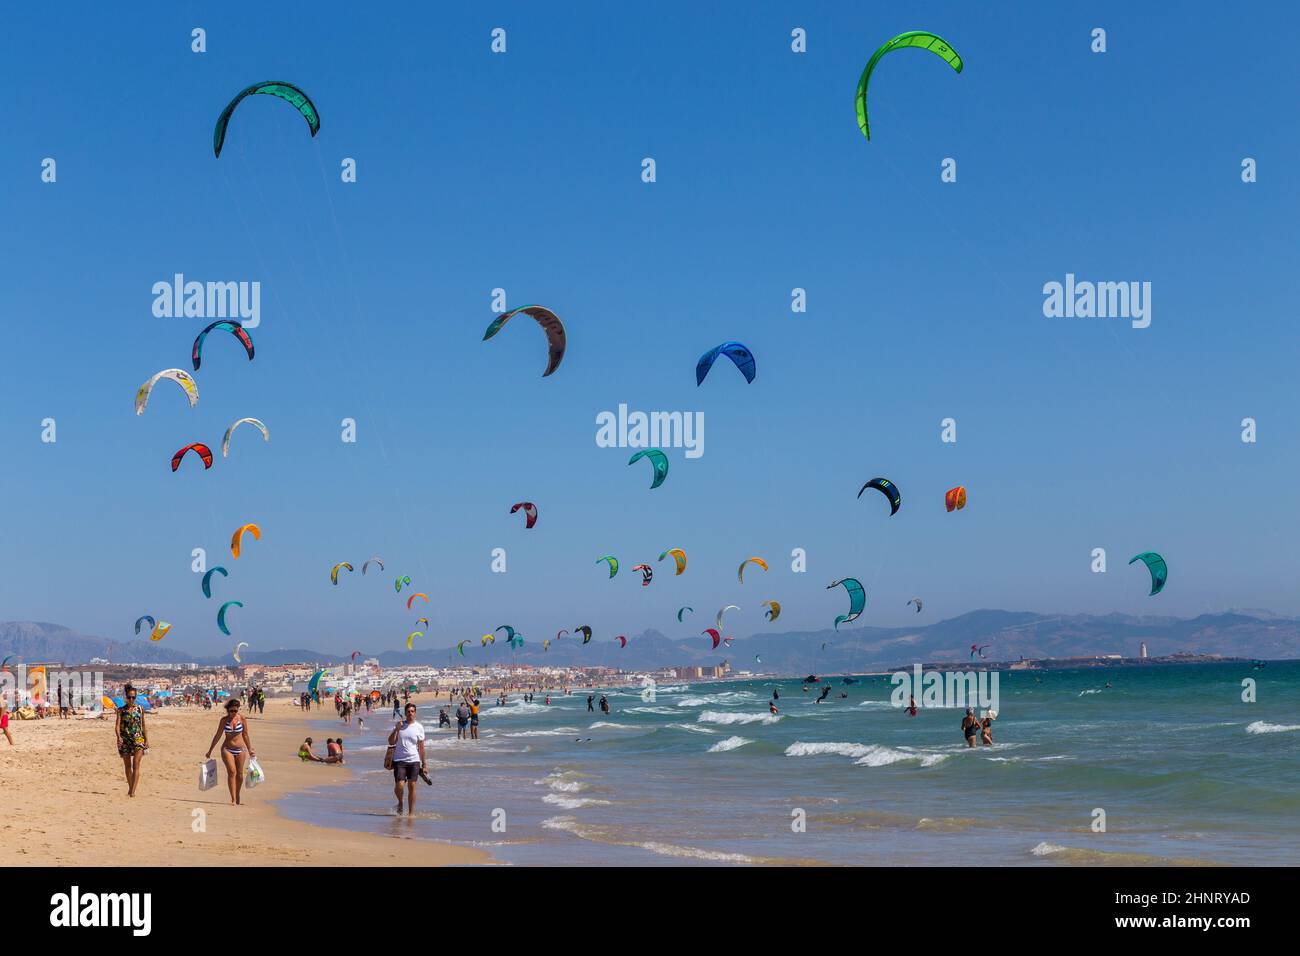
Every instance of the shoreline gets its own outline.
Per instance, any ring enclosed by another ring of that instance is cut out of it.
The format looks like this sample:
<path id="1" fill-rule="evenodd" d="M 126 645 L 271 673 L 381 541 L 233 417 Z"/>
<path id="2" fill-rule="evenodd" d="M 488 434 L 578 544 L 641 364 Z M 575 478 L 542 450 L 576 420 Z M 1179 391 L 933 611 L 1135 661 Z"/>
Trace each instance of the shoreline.
<path id="1" fill-rule="evenodd" d="M 138 796 L 128 799 L 122 763 L 114 748 L 114 719 L 10 721 L 15 747 L 0 738 L 0 784 L 5 794 L 5 813 L 0 823 L 0 865 L 160 866 L 264 864 L 283 865 L 345 862 L 349 865 L 416 866 L 469 865 L 496 862 L 484 851 L 423 838 L 413 840 L 301 822 L 286 815 L 277 805 L 301 793 L 356 782 L 353 767 L 303 762 L 295 755 L 313 720 L 329 719 L 327 710 L 303 715 L 286 699 L 268 700 L 266 714 L 248 718 L 251 739 L 267 777 L 263 785 L 242 791 L 243 805 L 231 806 L 219 755 L 217 786 L 204 792 L 197 787 L 198 767 L 223 711 L 165 707 L 145 717 L 152 748 L 143 760 Z M 392 792 L 387 786 L 374 794 L 377 807 L 392 808 Z M 338 735 L 355 740 L 356 734 L 342 729 Z"/>

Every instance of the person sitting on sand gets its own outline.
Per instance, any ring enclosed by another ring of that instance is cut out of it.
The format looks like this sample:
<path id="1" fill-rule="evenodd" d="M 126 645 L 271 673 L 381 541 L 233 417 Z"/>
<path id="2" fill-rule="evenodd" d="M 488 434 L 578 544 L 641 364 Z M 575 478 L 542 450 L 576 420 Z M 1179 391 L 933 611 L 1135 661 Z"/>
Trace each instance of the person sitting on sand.
<path id="1" fill-rule="evenodd" d="M 297 754 L 301 760 L 313 762 L 324 762 L 321 758 L 315 755 L 313 751 L 313 738 L 307 737 L 301 745 Z"/>
<path id="2" fill-rule="evenodd" d="M 244 771 L 247 760 L 256 756 L 248 734 L 248 722 L 240 716 L 240 704 L 238 699 L 230 699 L 225 706 L 226 714 L 219 722 L 206 755 L 209 759 L 212 751 L 221 739 L 221 757 L 227 771 L 228 786 L 232 805 L 240 805 L 244 778 Z"/>
<path id="3" fill-rule="evenodd" d="M 979 720 L 975 717 L 973 708 L 968 707 L 962 721 L 961 726 L 962 731 L 965 736 L 966 744 L 969 748 L 973 748 L 977 746 L 976 738 L 981 726 Z"/>
<path id="4" fill-rule="evenodd" d="M 137 691 L 132 685 L 127 684 L 124 689 L 125 707 L 119 708 L 115 729 L 119 755 L 122 757 L 128 789 L 128 796 L 133 797 L 138 785 L 142 758 L 149 748 L 143 708 L 136 703 Z"/>

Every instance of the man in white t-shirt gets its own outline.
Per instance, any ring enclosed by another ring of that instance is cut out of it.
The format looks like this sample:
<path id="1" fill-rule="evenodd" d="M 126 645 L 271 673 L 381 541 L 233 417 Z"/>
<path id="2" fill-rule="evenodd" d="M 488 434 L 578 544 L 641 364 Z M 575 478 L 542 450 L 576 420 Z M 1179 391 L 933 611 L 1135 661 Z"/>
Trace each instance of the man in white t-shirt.
<path id="1" fill-rule="evenodd" d="M 408 816 L 414 814 L 417 780 L 426 768 L 424 727 L 416 720 L 417 705 L 407 702 L 405 709 L 405 721 L 396 725 L 388 739 L 388 744 L 394 748 L 392 763 L 395 783 L 396 813 L 401 816 L 403 809 L 403 784 L 405 784 L 405 800 Z"/>

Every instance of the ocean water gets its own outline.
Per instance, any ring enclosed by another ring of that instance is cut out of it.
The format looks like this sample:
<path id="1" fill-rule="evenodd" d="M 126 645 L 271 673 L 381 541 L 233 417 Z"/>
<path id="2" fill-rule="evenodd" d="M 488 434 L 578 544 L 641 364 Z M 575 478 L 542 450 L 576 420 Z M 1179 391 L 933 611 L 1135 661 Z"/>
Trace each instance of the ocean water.
<path id="1" fill-rule="evenodd" d="M 345 786 L 287 796 L 278 807 L 290 817 L 324 825 L 384 833 L 414 841 L 394 850 L 394 862 L 413 858 L 421 838 L 480 846 L 502 863 L 556 865 L 615 864 L 966 865 L 1300 864 L 1300 661 L 1253 669 L 1247 664 L 1197 664 L 1002 674 L 994 746 L 968 750 L 959 729 L 962 709 L 921 709 L 915 719 L 891 706 L 888 678 L 863 677 L 851 686 L 832 676 L 830 698 L 818 705 L 819 685 L 804 693 L 800 680 L 701 683 L 660 687 L 650 702 L 636 689 L 608 691 L 613 714 L 587 713 L 584 693 L 527 705 L 515 698 L 502 709 L 485 700 L 478 743 L 436 729 L 436 707 L 421 707 L 435 787 L 420 786 L 415 818 L 394 818 L 391 775 L 382 769 L 385 736 L 393 722 L 375 717 L 361 737 L 334 720 L 322 721 L 317 739 L 343 733 L 353 776 Z M 1242 702 L 1242 680 L 1257 682 L 1257 703 Z M 766 709 L 775 688 L 780 694 L 778 718 Z M 1098 810 L 1104 812 L 1105 832 L 1093 830 Z"/>

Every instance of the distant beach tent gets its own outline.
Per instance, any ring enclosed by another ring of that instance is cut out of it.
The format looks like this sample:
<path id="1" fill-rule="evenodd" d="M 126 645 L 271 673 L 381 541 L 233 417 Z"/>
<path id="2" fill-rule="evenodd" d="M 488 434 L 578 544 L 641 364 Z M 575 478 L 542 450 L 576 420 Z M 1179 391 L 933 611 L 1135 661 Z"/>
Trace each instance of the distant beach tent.
<path id="1" fill-rule="evenodd" d="M 126 706 L 125 698 L 119 696 L 110 699 L 115 708 L 122 708 Z M 137 701 L 144 710 L 151 710 L 152 708 L 147 697 L 139 697 Z"/>

